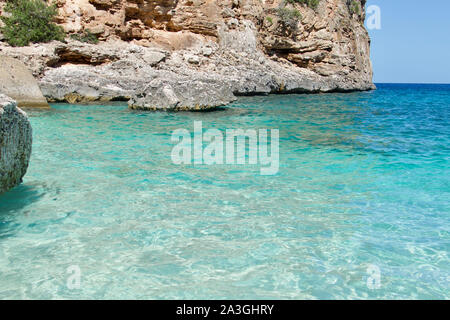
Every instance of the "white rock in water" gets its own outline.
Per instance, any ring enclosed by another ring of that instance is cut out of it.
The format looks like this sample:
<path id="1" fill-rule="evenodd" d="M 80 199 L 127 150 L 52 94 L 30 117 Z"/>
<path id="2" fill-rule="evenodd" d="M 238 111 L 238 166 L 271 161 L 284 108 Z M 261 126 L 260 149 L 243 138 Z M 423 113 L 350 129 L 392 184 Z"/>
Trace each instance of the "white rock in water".
<path id="1" fill-rule="evenodd" d="M 17 107 L 17 103 L 6 95 L 0 94 L 0 194 L 20 184 L 27 170 L 31 154 L 32 146 L 32 128 L 25 112 Z"/>
<path id="2" fill-rule="evenodd" d="M 170 78 L 164 81 L 160 79 L 153 80 L 150 84 L 143 89 L 139 89 L 139 92 L 143 92 L 138 96 L 134 96 L 129 102 L 129 108 L 137 110 L 204 110 L 225 105 L 236 100 L 231 88 L 226 82 L 218 81 L 214 82 L 212 81 L 206 82 L 194 79 L 183 81 L 176 81 Z"/>

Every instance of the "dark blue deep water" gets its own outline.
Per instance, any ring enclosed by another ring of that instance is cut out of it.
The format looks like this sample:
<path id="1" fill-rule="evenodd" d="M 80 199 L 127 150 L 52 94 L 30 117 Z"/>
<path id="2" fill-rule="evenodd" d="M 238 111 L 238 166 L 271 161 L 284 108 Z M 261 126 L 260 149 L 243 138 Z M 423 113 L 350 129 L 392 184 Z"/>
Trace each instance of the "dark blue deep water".
<path id="1" fill-rule="evenodd" d="M 33 156 L 22 185 L 0 196 L 0 298 L 104 298 L 171 299 L 180 298 L 207 299 L 211 298 L 342 299 L 377 298 L 450 299 L 450 85 L 397 85 L 379 84 L 375 92 L 339 94 L 266 96 L 243 98 L 221 110 L 204 113 L 131 112 L 123 105 L 96 106 L 54 105 L 51 111 L 29 113 L 34 132 Z M 252 165 L 174 165 L 171 160 L 171 132 L 179 127 L 192 131 L 194 120 L 202 120 L 204 129 L 280 129 L 279 172 L 272 176 L 260 175 L 260 167 Z M 73 277 L 79 271 L 79 287 Z"/>

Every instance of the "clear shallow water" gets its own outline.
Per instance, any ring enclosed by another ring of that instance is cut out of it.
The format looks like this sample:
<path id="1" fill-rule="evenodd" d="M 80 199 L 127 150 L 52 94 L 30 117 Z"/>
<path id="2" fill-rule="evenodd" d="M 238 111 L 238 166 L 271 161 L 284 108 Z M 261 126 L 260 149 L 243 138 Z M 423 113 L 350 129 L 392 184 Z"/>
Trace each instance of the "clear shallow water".
<path id="1" fill-rule="evenodd" d="M 367 93 L 276 96 L 244 98 L 224 110 L 205 113 L 145 113 L 128 111 L 124 105 L 106 106 L 55 105 L 51 112 L 30 112 L 34 135 L 33 154 L 29 170 L 22 185 L 0 196 L 0 298 L 103 298 L 171 299 L 250 298 L 300 299 L 305 298 L 337 299 L 380 298 L 450 298 L 450 164 L 450 86 L 379 85 L 379 90 Z M 274 128 L 280 130 L 280 170 L 276 176 L 260 176 L 258 166 L 178 166 L 171 163 L 171 132 L 179 127 L 193 131 L 193 120 L 203 120 L 203 128 Z M 374 290 L 367 287 L 367 265 L 375 265 L 381 270 L 381 288 Z M 81 269 L 81 287 L 69 290 L 67 268 L 74 265 Z"/>

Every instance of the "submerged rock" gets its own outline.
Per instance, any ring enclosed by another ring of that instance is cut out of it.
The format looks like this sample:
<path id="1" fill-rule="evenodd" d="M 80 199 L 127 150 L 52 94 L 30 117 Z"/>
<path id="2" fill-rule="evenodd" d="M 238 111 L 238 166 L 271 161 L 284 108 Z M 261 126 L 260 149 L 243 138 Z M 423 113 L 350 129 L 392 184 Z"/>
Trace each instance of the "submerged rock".
<path id="1" fill-rule="evenodd" d="M 7 95 L 16 100 L 20 107 L 31 107 L 48 108 L 49 106 L 38 85 L 37 81 L 25 65 L 25 64 L 18 60 L 7 56 L 0 56 L 0 93 Z"/>
<path id="2" fill-rule="evenodd" d="M 25 112 L 18 108 L 16 101 L 0 93 L 0 194 L 20 184 L 27 170 L 32 148 L 32 128 Z"/>

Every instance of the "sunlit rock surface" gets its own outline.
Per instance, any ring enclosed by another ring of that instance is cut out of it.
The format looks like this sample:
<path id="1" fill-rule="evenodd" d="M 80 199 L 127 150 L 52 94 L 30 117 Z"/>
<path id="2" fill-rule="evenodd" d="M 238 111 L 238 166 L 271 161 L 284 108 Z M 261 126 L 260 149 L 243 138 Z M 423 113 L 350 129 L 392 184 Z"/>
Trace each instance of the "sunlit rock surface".
<path id="1" fill-rule="evenodd" d="M 24 63 L 16 59 L 2 55 L 0 55 L 0 94 L 4 94 L 14 99 L 20 107 L 29 107 L 48 108 L 49 106 L 38 85 L 37 81 Z"/>
<path id="2" fill-rule="evenodd" d="M 307 93 L 364 90 L 374 89 L 370 56 L 370 40 L 364 25 L 364 0 L 359 0 L 360 10 L 354 11 L 347 0 L 320 0 L 316 9 L 297 3 L 286 3 L 281 0 L 181 0 L 177 1 L 125 0 L 58 0 L 59 15 L 57 20 L 70 36 L 88 30 L 99 38 L 99 44 L 90 44 L 72 40 L 68 37 L 66 43 L 35 44 L 24 48 L 13 48 L 3 44 L 0 49 L 3 54 L 20 58 L 32 71 L 48 101 L 83 102 L 122 100 L 129 101 L 130 107 L 142 109 L 193 109 L 213 107 L 233 101 L 235 96 L 275 93 Z M 287 28 L 279 13 L 279 8 L 283 6 L 300 14 L 300 18 Z M 207 93 L 211 105 L 204 105 L 207 101 L 200 91 Z M 165 93 L 171 90 L 177 97 Z M 148 86 L 159 82 L 160 87 Z M 191 87 L 183 86 L 190 81 Z M 223 93 L 217 87 L 222 85 Z"/>

